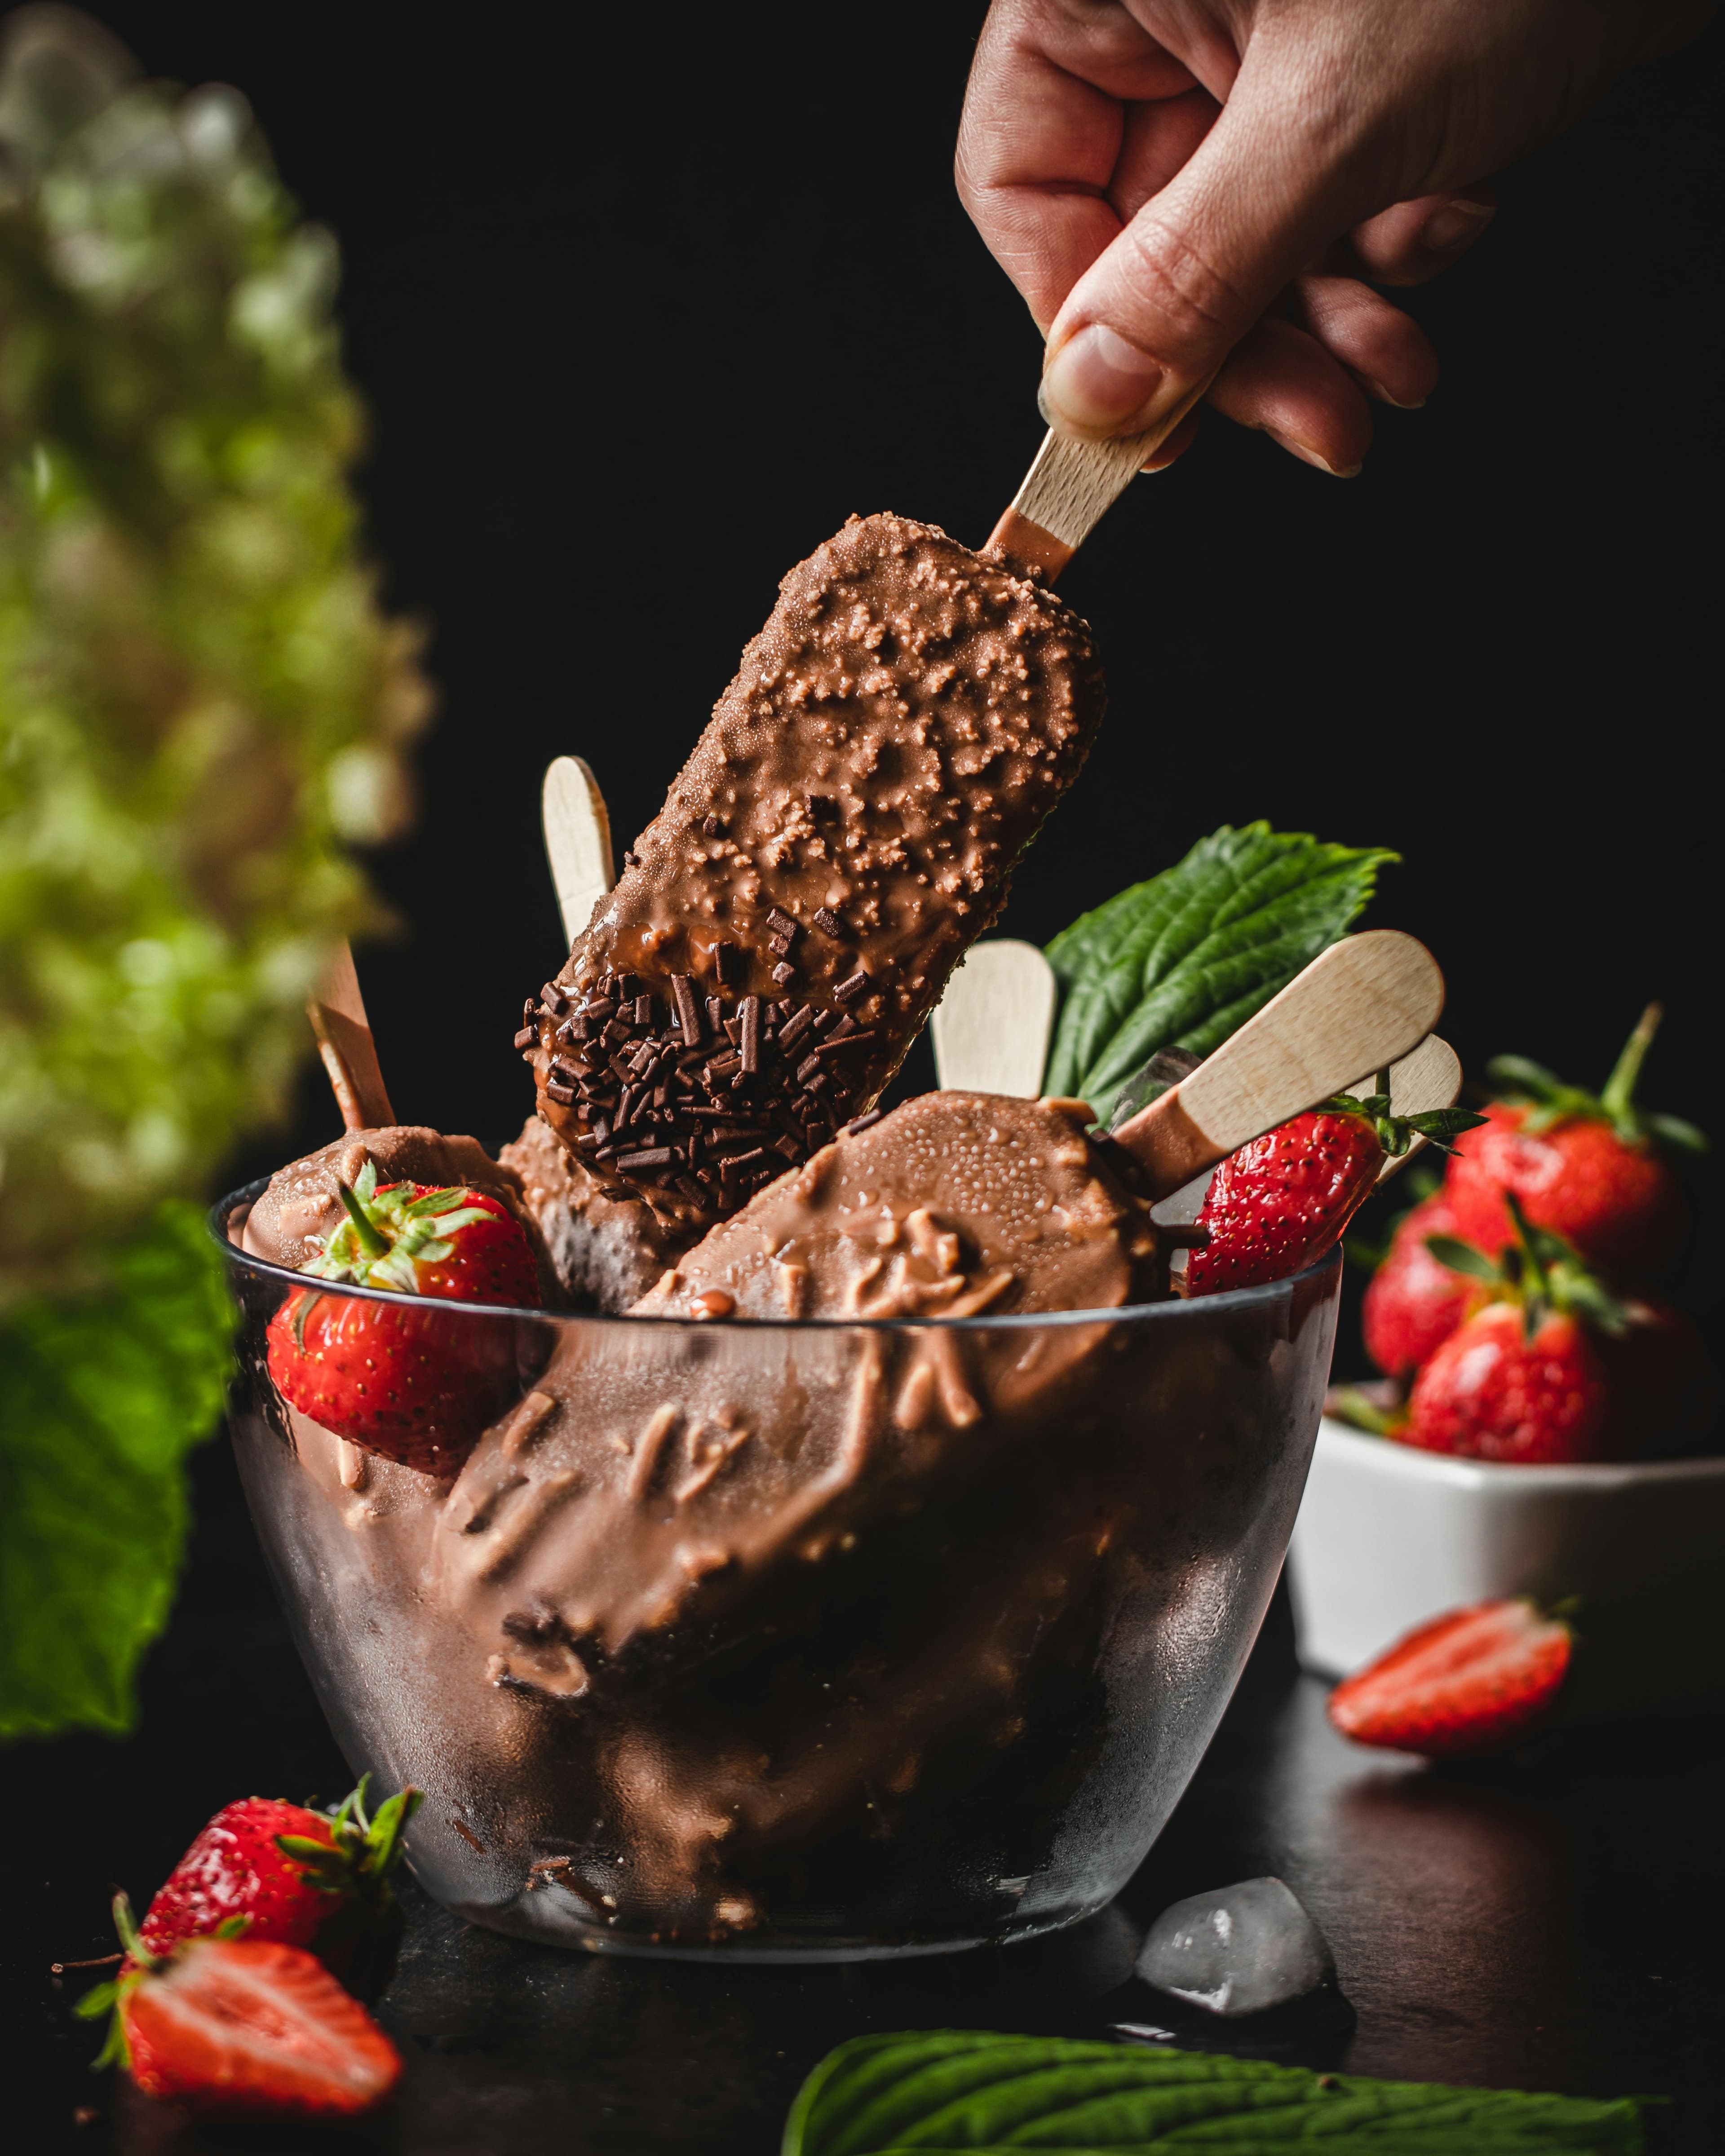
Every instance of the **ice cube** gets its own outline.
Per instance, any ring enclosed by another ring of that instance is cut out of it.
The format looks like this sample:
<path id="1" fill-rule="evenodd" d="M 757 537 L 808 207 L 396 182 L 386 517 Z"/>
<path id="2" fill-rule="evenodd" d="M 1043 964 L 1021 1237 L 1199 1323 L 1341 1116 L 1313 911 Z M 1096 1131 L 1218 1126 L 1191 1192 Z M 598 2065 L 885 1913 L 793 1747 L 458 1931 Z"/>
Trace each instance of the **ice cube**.
<path id="1" fill-rule="evenodd" d="M 1334 1961 L 1323 1936 L 1296 1896 L 1281 1879 L 1265 1876 L 1183 1900 L 1164 1910 L 1150 1928 L 1136 1964 L 1135 1974 L 1157 1989 L 1219 2015 L 1232 2017 L 1263 2012 L 1305 1996 L 1335 1976 Z"/>

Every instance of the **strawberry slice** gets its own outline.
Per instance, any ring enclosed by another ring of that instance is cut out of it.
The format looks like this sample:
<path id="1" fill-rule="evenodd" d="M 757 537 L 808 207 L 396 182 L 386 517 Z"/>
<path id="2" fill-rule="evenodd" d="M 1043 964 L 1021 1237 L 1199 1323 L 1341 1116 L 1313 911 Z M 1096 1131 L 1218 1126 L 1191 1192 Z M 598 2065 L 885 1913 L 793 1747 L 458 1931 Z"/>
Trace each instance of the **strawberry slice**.
<path id="1" fill-rule="evenodd" d="M 117 2008 L 104 2063 L 116 2056 L 143 2092 L 208 2112 L 336 2117 L 367 2111 L 389 2094 L 401 2072 L 401 2060 L 388 2036 L 310 1952 L 283 1943 L 218 1934 L 185 1940 L 166 1957 L 151 1956 L 138 1940 L 122 1896 L 116 1903 L 116 1917 L 132 1964 L 116 1985 L 101 1985 L 80 2002 L 79 2013 L 90 2016 Z"/>
<path id="2" fill-rule="evenodd" d="M 1329 1718 L 1340 1732 L 1357 1743 L 1440 1757 L 1487 1752 L 1514 1743 L 1552 1710 L 1570 1664 L 1574 1639 L 1568 1625 L 1522 1597 L 1488 1602 L 1445 1614 L 1408 1635 L 1369 1666 L 1337 1686 L 1328 1702 Z"/>

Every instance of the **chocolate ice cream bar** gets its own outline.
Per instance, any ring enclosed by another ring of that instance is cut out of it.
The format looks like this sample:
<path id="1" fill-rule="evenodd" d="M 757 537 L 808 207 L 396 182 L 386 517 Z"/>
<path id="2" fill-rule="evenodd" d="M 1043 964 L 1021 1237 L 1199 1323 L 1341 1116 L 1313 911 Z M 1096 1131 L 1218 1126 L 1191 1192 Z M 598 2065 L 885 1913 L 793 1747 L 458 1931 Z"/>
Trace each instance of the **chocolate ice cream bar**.
<path id="1" fill-rule="evenodd" d="M 674 1261 L 687 1239 L 661 1222 L 645 1203 L 628 1190 L 608 1189 L 578 1162 L 536 1113 L 528 1118 L 519 1137 L 500 1150 L 500 1165 L 520 1177 L 521 1204 L 537 1229 L 559 1291 L 547 1300 L 563 1306 L 621 1313 L 652 1286 Z"/>
<path id="2" fill-rule="evenodd" d="M 1085 1373 L 1110 1330 L 1101 1320 L 1029 1341 L 1001 1331 L 968 1337 L 939 1324 L 888 1335 L 812 1327 L 787 1358 L 783 1335 L 715 1325 L 710 1345 L 679 1357 L 676 1387 L 665 1390 L 668 1342 L 649 1329 L 571 1336 L 536 1384 L 531 1409 L 482 1440 L 451 1502 L 465 1527 L 449 1548 L 453 1591 L 492 1604 L 503 1672 L 531 1670 L 509 1613 L 534 1609 L 585 1663 L 616 1661 L 640 1640 L 661 1663 L 688 1623 L 704 1638 L 719 1609 L 752 1597 L 793 1553 L 829 1548 L 975 1450 L 1010 1442 L 1090 1382 Z M 1167 1291 L 1158 1235 L 1147 1209 L 1086 1137 L 1083 1104 L 941 1092 L 922 1096 L 824 1149 L 702 1239 L 635 1308 L 635 1317 L 943 1318 L 1120 1308 Z M 492 1522 L 509 1548 L 498 1561 Z"/>
<path id="3" fill-rule="evenodd" d="M 698 1228 L 726 1216 L 875 1101 L 966 950 L 1000 912 L 1015 864 L 1081 765 L 1102 714 L 1102 681 L 1086 626 L 1044 588 L 928 526 L 882 514 L 851 521 L 792 572 L 659 816 L 624 857 L 624 870 L 556 979 L 526 1005 L 517 1042 L 535 1065 L 541 1113 L 583 1165 L 609 1187 L 634 1188 L 666 1223 Z"/>
<path id="4" fill-rule="evenodd" d="M 1085 1132 L 1091 1111 L 1084 1103 L 946 1091 L 917 1096 L 881 1119 L 866 1119 L 793 1173 L 783 1176 L 691 1248 L 637 1306 L 637 1315 L 843 1319 L 910 1318 L 1115 1307 L 1167 1291 L 1156 1273 L 1159 1241 L 1143 1201 L 1129 1191 Z"/>

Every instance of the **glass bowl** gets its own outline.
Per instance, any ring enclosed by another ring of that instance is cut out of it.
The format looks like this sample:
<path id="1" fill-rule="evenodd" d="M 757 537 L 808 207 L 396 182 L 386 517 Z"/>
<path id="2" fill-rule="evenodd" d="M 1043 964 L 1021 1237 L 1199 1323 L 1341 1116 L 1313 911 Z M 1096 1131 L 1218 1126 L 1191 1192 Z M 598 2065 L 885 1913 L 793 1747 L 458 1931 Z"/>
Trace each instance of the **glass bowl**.
<path id="1" fill-rule="evenodd" d="M 1047 1933 L 1105 1907 L 1143 1858 L 1204 1753 L 1255 1636 L 1284 1558 L 1317 1430 L 1335 1327 L 1340 1255 L 1273 1286 L 1122 1310 L 940 1322 L 711 1323 L 503 1310 L 343 1288 L 346 1297 L 409 1306 L 471 1363 L 512 1369 L 506 1405 L 451 1479 L 440 1480 L 337 1439 L 284 1401 L 270 1375 L 265 1327 L 301 1276 L 246 1255 L 233 1240 L 261 1183 L 225 1200 L 213 1218 L 243 1321 L 231 1430 L 253 1517 L 305 1665 L 352 1768 L 427 1793 L 409 1836 L 412 1868 L 434 1897 L 480 1924 L 567 1947 L 743 1960 L 854 1959 L 947 1950 Z"/>

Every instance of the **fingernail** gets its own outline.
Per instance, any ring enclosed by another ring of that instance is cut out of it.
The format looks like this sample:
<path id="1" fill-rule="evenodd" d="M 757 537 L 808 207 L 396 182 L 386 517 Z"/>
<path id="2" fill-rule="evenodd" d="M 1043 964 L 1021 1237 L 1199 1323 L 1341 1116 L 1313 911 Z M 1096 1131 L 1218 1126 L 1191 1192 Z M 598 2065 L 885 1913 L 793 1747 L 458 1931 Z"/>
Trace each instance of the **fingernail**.
<path id="1" fill-rule="evenodd" d="M 1050 424 L 1065 423 L 1080 432 L 1106 435 L 1142 411 L 1165 377 L 1162 364 L 1104 326 L 1092 323 L 1079 330 L 1055 353 L 1045 368 L 1040 401 Z"/>
<path id="2" fill-rule="evenodd" d="M 1362 463 L 1349 467 L 1339 468 L 1332 465 L 1313 450 L 1286 437 L 1266 429 L 1274 441 L 1299 459 L 1331 476 L 1350 478 L 1358 475 L 1363 468 Z"/>
<path id="3" fill-rule="evenodd" d="M 1427 251 L 1444 252 L 1476 235 L 1496 213 L 1495 207 L 1466 199 L 1455 199 L 1435 213 L 1426 223 L 1421 234 L 1421 244 Z"/>
<path id="4" fill-rule="evenodd" d="M 1426 400 L 1423 398 L 1412 400 L 1402 400 L 1393 396 L 1384 384 L 1374 377 L 1362 375 L 1360 378 L 1370 394 L 1378 400 L 1397 408 L 1411 411 L 1423 408 Z"/>

